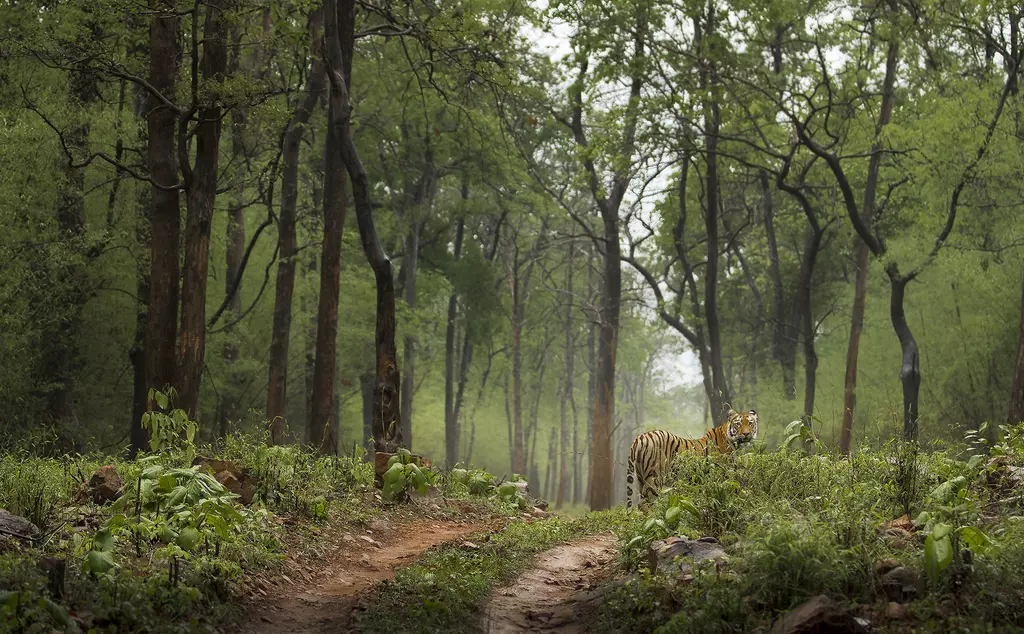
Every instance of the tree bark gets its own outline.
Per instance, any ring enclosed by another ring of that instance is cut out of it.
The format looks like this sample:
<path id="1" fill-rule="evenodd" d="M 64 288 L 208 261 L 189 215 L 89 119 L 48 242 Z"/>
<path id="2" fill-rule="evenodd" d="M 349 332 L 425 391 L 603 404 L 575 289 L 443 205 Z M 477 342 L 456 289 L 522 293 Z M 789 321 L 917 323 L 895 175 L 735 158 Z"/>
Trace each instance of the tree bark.
<path id="1" fill-rule="evenodd" d="M 576 448 L 574 444 L 570 454 L 570 433 L 567 412 L 567 405 L 571 404 L 574 413 L 575 411 L 573 375 L 574 371 L 575 351 L 572 313 L 574 250 L 574 235 L 570 240 L 568 247 L 566 289 L 567 294 L 564 333 L 565 344 L 564 355 L 565 380 L 560 407 L 560 454 L 556 506 L 561 508 L 564 504 L 568 493 L 568 478 L 569 462 L 575 454 Z M 574 414 L 573 439 L 575 441 L 575 416 Z"/>
<path id="2" fill-rule="evenodd" d="M 372 373 L 360 374 L 360 388 L 362 400 L 363 427 L 362 430 L 362 446 L 368 450 L 369 459 L 373 460 L 373 398 L 375 379 Z"/>
<path id="3" fill-rule="evenodd" d="M 768 245 L 769 267 L 769 274 L 772 284 L 772 356 L 780 365 L 783 381 L 783 395 L 786 400 L 794 400 L 796 392 L 795 380 L 796 352 L 798 341 L 797 333 L 791 320 L 792 310 L 787 310 L 784 286 L 781 274 L 777 242 L 774 224 L 774 210 L 768 183 L 768 176 L 766 172 L 761 172 L 760 181 L 764 203 L 764 219 L 765 233 Z"/>
<path id="4" fill-rule="evenodd" d="M 904 440 L 916 440 L 917 436 L 918 406 L 921 375 L 918 346 L 907 322 L 904 307 L 905 288 L 910 279 L 899 275 L 895 263 L 891 263 L 886 269 L 891 282 L 890 313 L 892 324 L 901 346 L 902 360 L 900 372 L 900 380 L 903 388 L 904 406 Z"/>
<path id="5" fill-rule="evenodd" d="M 457 309 L 457 296 L 454 290 L 449 297 L 447 316 L 445 354 L 445 422 L 446 462 L 449 469 L 453 468 L 458 461 L 459 439 L 458 423 L 455 417 L 455 371 L 456 353 L 455 348 Z M 461 256 L 465 219 L 460 216 L 457 222 L 453 256 L 454 262 L 458 262 Z M 462 190 L 462 201 L 468 200 L 468 192 L 467 187 L 464 183 Z"/>
<path id="6" fill-rule="evenodd" d="M 1019 340 L 1014 373 L 1012 381 L 1010 403 L 1007 424 L 1014 427 L 1024 421 L 1024 291 L 1022 291 L 1021 314 L 1019 333 Z"/>
<path id="7" fill-rule="evenodd" d="M 721 122 L 720 108 L 716 99 L 710 98 L 704 103 L 706 157 L 706 195 L 705 226 L 707 242 L 707 261 L 704 278 L 705 285 L 704 300 L 704 309 L 711 369 L 714 386 L 711 402 L 714 425 L 720 424 L 724 419 L 728 406 L 732 405 L 723 363 L 723 353 L 717 305 L 717 295 L 719 260 L 719 217 L 720 213 L 718 163 L 718 139 Z M 709 0 L 708 4 L 706 32 L 701 37 L 704 42 L 715 34 L 714 10 L 713 3 Z M 713 77 L 702 78 L 703 83 L 713 83 Z M 707 66 L 713 70 L 713 64 L 709 62 Z"/>
<path id="8" fill-rule="evenodd" d="M 395 341 L 395 294 L 392 263 L 383 250 L 376 232 L 368 177 L 358 155 L 350 130 L 352 107 L 349 90 L 355 34 L 354 30 L 355 0 L 327 0 L 324 5 L 326 26 L 325 43 L 331 89 L 331 110 L 329 120 L 332 132 L 339 137 L 341 156 L 352 183 L 354 203 L 363 250 L 375 275 L 377 291 L 376 324 L 376 383 L 374 387 L 374 439 L 378 450 L 388 451 L 402 445 L 399 394 L 400 379 Z"/>
<path id="9" fill-rule="evenodd" d="M 146 383 L 147 400 L 150 389 L 164 390 L 175 381 L 175 348 L 179 299 L 179 269 L 181 220 L 179 204 L 178 173 L 175 150 L 175 124 L 177 116 L 174 109 L 150 94 L 147 121 L 147 161 L 151 178 L 152 223 L 150 235 L 151 251 L 149 281 L 151 291 L 148 309 L 145 341 Z M 155 91 L 169 98 L 174 95 L 180 60 L 178 6 L 176 0 L 150 0 L 150 6 L 153 16 L 150 28 L 150 61 L 149 82 Z M 132 449 L 139 452 L 149 448 L 145 429 L 132 436 Z M 152 409 L 156 403 L 148 401 L 147 408 Z"/>
<path id="10" fill-rule="evenodd" d="M 325 155 L 323 212 L 324 224 L 322 253 L 320 265 L 320 285 L 313 381 L 313 395 L 308 434 L 311 445 L 324 454 L 336 453 L 336 439 L 333 427 L 333 412 L 335 396 L 337 322 L 340 291 L 341 252 L 343 228 L 347 209 L 345 167 L 339 146 L 342 141 L 336 125 L 329 125 L 325 141 Z M 328 114 L 329 122 L 339 117 L 336 110 L 340 107 L 332 81 Z M 325 14 L 325 20 L 330 20 L 330 16 Z"/>
<path id="11" fill-rule="evenodd" d="M 309 27 L 312 45 L 310 70 L 306 94 L 296 107 L 282 140 L 282 167 L 281 186 L 282 192 L 278 223 L 279 233 L 278 249 L 279 261 L 275 289 L 275 298 L 268 373 L 267 418 L 270 422 L 271 443 L 277 445 L 285 442 L 286 395 L 289 345 L 297 250 L 296 216 L 298 195 L 298 180 L 300 148 L 308 121 L 325 88 L 325 77 L 318 44 L 322 23 L 322 12 L 315 8 L 309 15 Z"/>
<path id="12" fill-rule="evenodd" d="M 869 251 L 870 245 L 863 239 L 857 242 L 855 260 L 857 269 L 854 300 L 851 317 L 851 328 L 847 356 L 844 390 L 844 409 L 840 440 L 840 450 L 848 455 L 852 444 L 852 432 L 856 398 L 857 360 L 866 302 Z M 875 210 L 875 200 L 883 147 L 880 135 L 884 127 L 890 122 L 895 100 L 894 84 L 898 59 L 899 43 L 895 38 L 888 43 L 885 77 L 883 81 L 882 102 L 870 159 L 860 217 L 863 225 L 873 230 Z"/>
<path id="13" fill-rule="evenodd" d="M 415 389 L 414 377 L 416 336 L 412 329 L 408 329 L 404 337 L 404 346 L 403 355 L 404 369 L 401 386 L 401 409 L 402 435 L 405 446 L 412 448 L 412 432 L 411 428 L 413 400 Z M 411 221 L 411 227 L 405 239 L 405 250 L 400 275 L 403 285 L 403 298 L 411 312 L 415 310 L 417 302 L 416 289 L 416 280 L 418 271 L 420 238 L 424 222 L 414 217 Z"/>
<path id="14" fill-rule="evenodd" d="M 191 169 L 183 162 L 178 166 L 182 171 L 186 188 L 185 266 L 182 284 L 181 305 L 182 318 L 178 344 L 177 382 L 180 400 L 179 406 L 192 416 L 197 416 L 201 379 L 204 366 L 206 335 L 206 293 L 208 278 L 210 236 L 216 197 L 221 129 L 221 108 L 216 101 L 198 106 L 199 121 L 196 125 L 195 167 Z M 227 0 L 212 0 L 206 4 L 206 13 L 203 34 L 203 56 L 200 66 L 202 79 L 223 83 L 227 65 L 227 18 L 224 14 Z M 180 125 L 184 128 L 189 122 L 184 118 Z M 184 149 L 179 146 L 179 154 L 184 154 Z"/>

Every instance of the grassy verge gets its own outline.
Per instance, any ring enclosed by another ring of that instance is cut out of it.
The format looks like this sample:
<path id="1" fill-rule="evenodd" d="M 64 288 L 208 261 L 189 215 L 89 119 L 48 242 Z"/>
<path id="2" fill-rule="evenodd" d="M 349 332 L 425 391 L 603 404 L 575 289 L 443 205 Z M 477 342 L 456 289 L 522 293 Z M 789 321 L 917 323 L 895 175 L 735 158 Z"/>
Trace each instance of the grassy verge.
<path id="1" fill-rule="evenodd" d="M 474 540 L 478 547 L 474 549 L 453 545 L 446 545 L 427 553 L 415 564 L 398 572 L 394 580 L 383 585 L 379 595 L 367 613 L 360 618 L 360 631 L 375 633 L 406 632 L 413 623 L 417 632 L 478 632 L 478 611 L 492 589 L 511 581 L 531 565 L 533 555 L 568 540 L 613 528 L 622 520 L 621 511 L 609 511 L 572 519 L 553 518 L 530 523 L 514 520 L 499 532 Z"/>
<path id="2" fill-rule="evenodd" d="M 245 579 L 252 573 L 271 574 L 289 553 L 316 546 L 326 524 L 360 524 L 380 512 L 372 493 L 372 466 L 357 459 L 322 458 L 294 448 L 268 447 L 257 441 L 234 438 L 217 449 L 192 445 L 164 448 L 139 460 L 97 455 L 43 458 L 26 451 L 0 454 L 0 508 L 32 521 L 40 530 L 40 536 L 30 541 L 0 533 L 0 632 L 53 631 L 100 631 L 196 632 L 212 630 L 237 618 Z M 255 502 L 245 507 L 210 475 L 191 465 L 195 455 L 214 456 L 234 462 L 255 480 Z M 99 466 L 112 465 L 124 484 L 123 494 L 115 503 L 95 504 L 79 487 Z M 54 567 L 64 569 L 62 584 L 50 582 Z"/>
<path id="3" fill-rule="evenodd" d="M 624 553 L 636 572 L 629 582 L 617 588 L 601 606 L 597 630 L 605 632 L 767 632 L 776 618 L 815 595 L 824 594 L 880 631 L 1020 631 L 1024 624 L 1024 506 L 1021 499 L 1024 447 L 1020 429 L 1006 431 L 1005 440 L 991 448 L 974 438 L 956 450 L 926 453 L 911 446 L 894 444 L 880 451 L 861 451 L 852 459 L 829 455 L 809 455 L 800 450 L 756 451 L 731 459 L 680 458 L 673 483 L 650 508 L 619 527 Z M 731 556 L 725 568 L 697 571 L 692 580 L 648 573 L 642 555 L 650 541 L 670 536 L 717 536 Z M 909 595 L 896 586 L 895 596 L 887 571 L 900 565 L 913 588 Z"/>

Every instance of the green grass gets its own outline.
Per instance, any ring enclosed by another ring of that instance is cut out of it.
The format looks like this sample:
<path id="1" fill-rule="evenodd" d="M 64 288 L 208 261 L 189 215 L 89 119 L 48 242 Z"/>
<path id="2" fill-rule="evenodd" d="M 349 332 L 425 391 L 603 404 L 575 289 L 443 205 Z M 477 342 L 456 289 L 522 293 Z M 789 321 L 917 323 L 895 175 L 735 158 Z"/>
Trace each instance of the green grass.
<path id="1" fill-rule="evenodd" d="M 816 594 L 827 594 L 884 631 L 1019 631 L 1024 625 L 1024 516 L 1018 489 L 1009 491 L 991 485 L 987 448 L 974 441 L 943 452 L 921 452 L 897 443 L 878 451 L 862 451 L 851 459 L 830 455 L 808 455 L 802 451 L 765 452 L 761 448 L 735 458 L 681 456 L 670 485 L 652 506 L 618 527 L 623 544 L 641 535 L 640 544 L 624 554 L 636 569 L 634 578 L 611 593 L 598 614 L 597 632 L 728 632 L 767 631 L 776 617 Z M 640 555 L 648 541 L 671 534 L 693 537 L 713 535 L 724 544 L 731 558 L 724 570 L 699 573 L 689 585 L 666 576 L 650 576 Z M 927 586 L 926 596 L 909 604 L 911 619 L 891 623 L 883 615 L 887 600 L 875 565 L 892 558 L 919 574 Z M 923 537 L 942 523 L 951 527 L 952 560 L 934 575 L 928 575 Z M 912 519 L 927 511 L 919 536 L 901 542 L 885 535 L 884 524 L 908 511 Z M 1024 448 L 1018 439 L 994 446 L 992 454 L 1006 454 L 1013 465 L 1024 464 Z M 677 517 L 667 512 L 672 505 L 687 508 L 667 530 L 651 528 L 647 518 Z M 987 543 L 973 543 L 969 560 L 960 554 L 977 530 L 987 536 Z"/>
<path id="2" fill-rule="evenodd" d="M 377 600 L 360 620 L 361 631 L 381 634 L 408 630 L 413 623 L 417 632 L 477 632 L 480 608 L 493 588 L 510 582 L 531 565 L 533 555 L 571 539 L 611 529 L 622 520 L 621 509 L 568 520 L 555 518 L 529 523 L 514 521 L 501 530 L 488 536 L 472 538 L 480 547 L 475 550 L 449 544 L 428 552 L 415 564 L 398 572 L 394 580 L 383 585 Z"/>
<path id="3" fill-rule="evenodd" d="M 323 458 L 296 448 L 268 448 L 257 440 L 232 438 L 221 448 L 222 456 L 247 469 L 258 480 L 257 503 L 239 508 L 225 535 L 207 534 L 197 543 L 183 545 L 160 540 L 160 526 L 181 527 L 195 522 L 184 516 L 169 518 L 166 504 L 152 508 L 153 494 L 145 494 L 151 505 L 137 505 L 139 476 L 145 468 L 179 469 L 190 466 L 189 451 L 169 450 L 145 463 L 108 456 L 42 458 L 27 451 L 0 454 L 0 506 L 36 523 L 45 537 L 30 544 L 0 537 L 0 632 L 94 630 L 98 632 L 128 631 L 171 632 L 210 631 L 239 617 L 240 582 L 246 572 L 274 569 L 284 558 L 285 543 L 310 548 L 324 535 L 312 527 L 330 520 L 347 524 L 363 522 L 379 511 L 371 504 L 372 465 L 348 458 Z M 98 506 L 77 497 L 79 484 L 103 464 L 113 464 L 126 485 L 124 498 L 118 504 Z M 36 562 L 52 557 L 66 563 L 65 596 L 50 596 L 46 576 Z M 92 550 L 103 550 L 113 568 L 94 574 L 84 566 Z M 213 511 L 208 501 L 181 509 L 195 516 Z M 213 448 L 198 447 L 198 455 L 212 456 Z M 277 514 L 291 517 L 286 527 L 277 520 Z M 68 621 L 72 616 L 81 619 L 77 625 Z M 109 538 L 101 537 L 100 529 L 107 529 Z"/>

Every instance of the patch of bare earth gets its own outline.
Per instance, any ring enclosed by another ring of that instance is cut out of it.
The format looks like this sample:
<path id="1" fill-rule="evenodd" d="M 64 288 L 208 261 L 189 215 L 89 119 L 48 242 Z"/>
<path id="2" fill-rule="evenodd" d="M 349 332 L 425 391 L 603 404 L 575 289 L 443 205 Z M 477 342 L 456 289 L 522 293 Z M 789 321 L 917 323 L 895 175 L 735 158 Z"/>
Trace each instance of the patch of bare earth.
<path id="1" fill-rule="evenodd" d="M 485 605 L 482 631 L 493 634 L 553 631 L 572 633 L 585 632 L 583 618 L 594 589 L 611 574 L 617 555 L 614 535 L 600 534 L 578 540 L 553 548 L 538 555 L 534 567 L 519 577 L 513 585 L 496 591 Z"/>
<path id="2" fill-rule="evenodd" d="M 363 607 L 373 586 L 379 582 L 393 577 L 396 570 L 413 564 L 421 554 L 434 546 L 500 527 L 501 520 L 493 517 L 478 517 L 467 514 L 463 519 L 443 519 L 418 518 L 403 524 L 394 525 L 376 519 L 368 531 L 345 533 L 312 571 L 301 572 L 296 580 L 286 573 L 258 586 L 258 592 L 245 604 L 245 615 L 239 626 L 240 631 L 260 634 L 342 632 L 349 630 L 355 612 Z"/>

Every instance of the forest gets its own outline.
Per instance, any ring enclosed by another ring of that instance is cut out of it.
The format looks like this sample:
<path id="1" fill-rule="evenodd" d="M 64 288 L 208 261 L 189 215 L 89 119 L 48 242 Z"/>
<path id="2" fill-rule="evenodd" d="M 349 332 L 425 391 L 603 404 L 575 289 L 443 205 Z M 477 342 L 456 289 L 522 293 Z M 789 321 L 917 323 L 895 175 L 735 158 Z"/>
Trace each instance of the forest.
<path id="1" fill-rule="evenodd" d="M 1024 625 L 1024 581 L 1000 582 L 1023 571 L 1024 461 L 1024 156 L 1021 7 L 1005 0 L 611 0 L 7 0 L 0 9 L 0 626 L 11 631 L 807 631 L 1015 631 Z M 640 472 L 638 509 L 624 507 L 643 433 L 657 429 L 691 440 L 734 424 L 734 411 L 756 413 L 751 448 L 667 453 L 650 500 Z M 531 578 L 533 557 L 562 562 L 566 595 Z M 546 608 L 514 604 L 508 587 Z"/>

